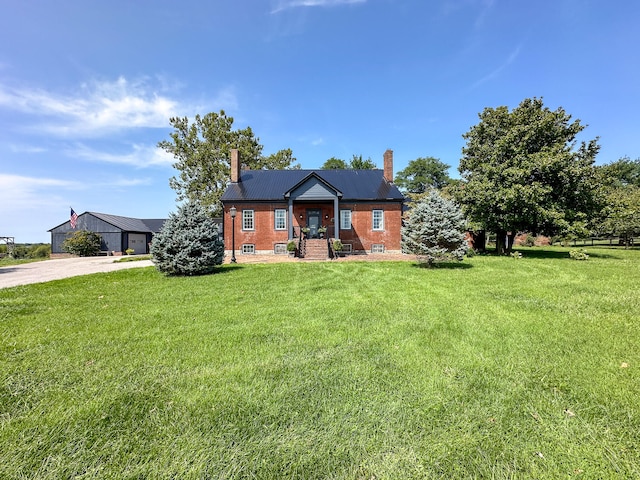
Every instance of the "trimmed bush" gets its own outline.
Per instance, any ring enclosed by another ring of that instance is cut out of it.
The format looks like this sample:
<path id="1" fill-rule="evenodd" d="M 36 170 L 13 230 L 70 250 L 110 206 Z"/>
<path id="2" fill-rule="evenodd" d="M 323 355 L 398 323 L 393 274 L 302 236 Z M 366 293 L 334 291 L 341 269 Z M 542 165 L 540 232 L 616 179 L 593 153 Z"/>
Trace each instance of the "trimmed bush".
<path id="1" fill-rule="evenodd" d="M 153 260 L 158 270 L 167 275 L 200 275 L 214 272 L 215 267 L 223 263 L 224 255 L 224 243 L 220 240 L 217 227 L 202 207 L 196 203 L 187 203 L 178 209 L 178 213 L 171 213 L 160 232 L 154 236 L 150 251 Z"/>
<path id="2" fill-rule="evenodd" d="M 101 236 L 94 232 L 87 230 L 78 230 L 68 235 L 62 245 L 62 249 L 68 253 L 81 256 L 95 256 L 100 252 L 101 244 Z"/>
<path id="3" fill-rule="evenodd" d="M 580 261 L 588 260 L 589 256 L 586 250 L 582 249 L 574 249 L 569 252 L 570 258 Z"/>

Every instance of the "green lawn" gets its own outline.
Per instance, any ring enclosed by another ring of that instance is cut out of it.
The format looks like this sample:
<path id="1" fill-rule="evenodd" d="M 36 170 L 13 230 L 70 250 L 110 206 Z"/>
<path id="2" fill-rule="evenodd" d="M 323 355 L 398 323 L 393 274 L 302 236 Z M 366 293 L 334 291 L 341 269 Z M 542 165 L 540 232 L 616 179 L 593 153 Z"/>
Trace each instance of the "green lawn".
<path id="1" fill-rule="evenodd" d="M 587 249 L 592 255 L 587 262 L 569 260 L 568 249 L 522 249 L 523 259 L 477 256 L 450 268 L 424 269 L 407 262 L 337 262 L 223 266 L 216 275 L 192 278 L 165 278 L 149 267 L 0 290 L 0 478 L 308 478 L 383 479 L 438 478 L 638 478 L 640 470 L 640 250 Z"/>

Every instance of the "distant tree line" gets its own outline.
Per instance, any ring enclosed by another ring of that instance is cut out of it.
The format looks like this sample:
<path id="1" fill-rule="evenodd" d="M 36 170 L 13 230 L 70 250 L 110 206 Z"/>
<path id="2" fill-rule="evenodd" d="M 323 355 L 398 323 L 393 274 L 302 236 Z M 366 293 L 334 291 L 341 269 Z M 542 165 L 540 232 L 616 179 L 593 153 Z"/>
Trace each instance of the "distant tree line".
<path id="1" fill-rule="evenodd" d="M 32 244 L 26 243 L 24 244 L 15 244 L 12 249 L 11 253 L 11 257 L 17 259 L 42 259 L 49 258 L 51 253 L 51 244 L 40 243 Z M 8 246 L 4 244 L 0 246 L 0 258 L 4 257 L 9 255 Z"/>

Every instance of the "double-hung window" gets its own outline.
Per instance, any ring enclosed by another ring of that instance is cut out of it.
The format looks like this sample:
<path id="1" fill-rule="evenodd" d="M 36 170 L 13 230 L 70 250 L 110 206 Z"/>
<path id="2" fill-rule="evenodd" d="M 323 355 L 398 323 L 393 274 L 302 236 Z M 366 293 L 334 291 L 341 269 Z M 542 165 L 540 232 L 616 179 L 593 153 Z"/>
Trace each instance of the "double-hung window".
<path id="1" fill-rule="evenodd" d="M 254 230 L 255 228 L 254 217 L 254 210 L 243 210 L 242 225 L 242 229 L 245 230 Z"/>
<path id="2" fill-rule="evenodd" d="M 381 231 L 384 230 L 384 211 L 382 210 L 373 210 L 372 213 L 372 229 L 377 231 Z"/>
<path id="3" fill-rule="evenodd" d="M 351 210 L 340 210 L 340 229 L 343 230 L 350 230 L 352 227 L 352 220 L 351 216 L 352 214 Z"/>
<path id="4" fill-rule="evenodd" d="M 287 230 L 286 213 L 287 213 L 286 209 L 276 209 L 275 212 L 275 229 L 278 230 Z"/>

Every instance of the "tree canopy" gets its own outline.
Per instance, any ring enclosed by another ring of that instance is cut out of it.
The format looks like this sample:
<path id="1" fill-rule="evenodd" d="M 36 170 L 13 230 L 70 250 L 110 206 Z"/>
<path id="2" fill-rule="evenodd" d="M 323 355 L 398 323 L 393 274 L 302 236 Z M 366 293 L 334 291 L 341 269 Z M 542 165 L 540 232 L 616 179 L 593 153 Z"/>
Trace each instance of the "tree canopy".
<path id="1" fill-rule="evenodd" d="M 341 159 L 334 157 L 332 157 L 327 160 L 324 163 L 320 168 L 324 170 L 339 169 L 348 169 L 347 162 Z"/>
<path id="2" fill-rule="evenodd" d="M 599 167 L 606 197 L 605 205 L 600 216 L 595 220 L 594 229 L 597 233 L 603 233 L 609 235 L 618 235 L 624 240 L 625 246 L 629 246 L 631 238 L 640 234 L 640 159 L 632 160 L 628 157 L 624 157 L 616 161 Z"/>
<path id="3" fill-rule="evenodd" d="M 510 112 L 506 106 L 487 108 L 479 114 L 480 122 L 463 135 L 466 142 L 459 168 L 462 180 L 455 194 L 469 219 L 486 230 L 497 233 L 499 254 L 510 251 L 515 234 L 522 231 L 551 235 L 568 235 L 584 230 L 589 216 L 599 209 L 597 176 L 593 165 L 599 146 L 596 139 L 577 144 L 576 136 L 586 128 L 577 120 L 571 121 L 571 116 L 561 108 L 553 111 L 543 105 L 542 99 L 534 98 L 523 101 Z M 503 242 L 507 235 L 510 231 L 507 243 Z"/>
<path id="4" fill-rule="evenodd" d="M 365 160 L 362 155 L 356 155 L 354 154 L 350 162 L 348 163 L 344 160 L 334 157 L 329 158 L 320 168 L 324 170 L 337 169 L 376 169 L 377 167 L 375 163 L 369 158 Z"/>
<path id="5" fill-rule="evenodd" d="M 177 201 L 196 201 L 215 214 L 219 213 L 221 208 L 219 200 L 230 179 L 230 152 L 234 147 L 239 150 L 241 160 L 246 167 L 253 169 L 281 169 L 294 168 L 295 159 L 290 149 L 282 150 L 266 157 L 262 155 L 263 147 L 250 127 L 232 130 L 234 119 L 221 110 L 219 113 L 209 113 L 203 116 L 197 115 L 191 123 L 187 117 L 171 117 L 170 123 L 174 130 L 170 134 L 171 139 L 160 141 L 158 147 L 173 155 L 176 161 L 172 166 L 180 172 L 169 180 L 170 185 L 177 193 Z"/>
<path id="6" fill-rule="evenodd" d="M 440 189 L 452 182 L 447 172 L 450 166 L 433 157 L 420 157 L 409 162 L 406 168 L 400 171 L 396 174 L 395 183 L 403 192 L 410 194 L 421 194 L 426 192 L 430 189 Z"/>
<path id="7" fill-rule="evenodd" d="M 623 157 L 616 161 L 599 167 L 600 171 L 603 175 L 603 181 L 606 185 L 615 187 L 624 186 L 633 186 L 640 187 L 640 158 L 632 160 L 628 157 Z"/>
<path id="8" fill-rule="evenodd" d="M 364 170 L 371 169 L 375 169 L 377 168 L 376 164 L 372 161 L 370 157 L 365 160 L 362 155 L 356 155 L 354 154 L 349 164 L 349 168 L 354 170 L 359 169 Z"/>

